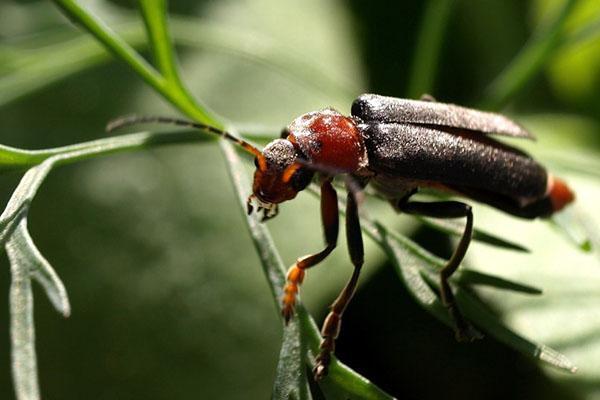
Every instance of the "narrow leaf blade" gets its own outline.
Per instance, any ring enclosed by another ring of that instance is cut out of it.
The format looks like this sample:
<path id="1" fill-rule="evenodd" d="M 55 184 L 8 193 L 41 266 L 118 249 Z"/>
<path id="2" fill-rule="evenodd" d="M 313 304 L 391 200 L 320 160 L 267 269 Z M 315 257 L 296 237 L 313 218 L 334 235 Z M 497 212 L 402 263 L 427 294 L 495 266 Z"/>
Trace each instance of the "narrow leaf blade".
<path id="1" fill-rule="evenodd" d="M 18 244 L 12 239 L 5 245 L 11 266 L 11 283 L 9 296 L 10 300 L 12 364 L 13 380 L 17 400 L 36 400 L 40 398 L 37 370 L 37 360 L 35 350 L 35 330 L 33 318 L 33 296 L 30 277 L 27 264 L 23 262 Z"/>
<path id="2" fill-rule="evenodd" d="M 464 269 L 459 271 L 458 282 L 461 286 L 477 285 L 494 287 L 495 289 L 509 290 L 526 294 L 537 295 L 544 293 L 541 289 L 522 283 L 509 280 L 496 276 L 472 270 Z"/>
<path id="3" fill-rule="evenodd" d="M 307 400 L 311 399 L 310 391 L 307 384 L 305 356 L 306 350 L 304 345 L 299 323 L 296 318 L 293 318 L 284 329 L 283 340 L 276 372 L 272 398 L 275 399 L 282 399 Z"/>
<path id="4" fill-rule="evenodd" d="M 36 280 L 44 289 L 49 299 L 57 311 L 65 317 L 69 317 L 71 309 L 66 290 L 64 285 L 53 268 L 36 247 L 28 231 L 26 220 L 22 220 L 11 238 L 11 244 L 13 253 L 19 257 L 19 262 L 26 266 L 32 278 Z"/>
<path id="5" fill-rule="evenodd" d="M 473 240 L 494 246 L 522 252 L 529 252 L 529 249 L 519 244 L 500 237 L 477 228 L 474 228 L 472 238 Z M 452 235 L 457 237 L 461 237 L 464 231 L 464 226 L 458 222 L 450 220 L 445 220 L 422 217 L 416 217 L 422 222 L 428 226 L 444 233 Z"/>

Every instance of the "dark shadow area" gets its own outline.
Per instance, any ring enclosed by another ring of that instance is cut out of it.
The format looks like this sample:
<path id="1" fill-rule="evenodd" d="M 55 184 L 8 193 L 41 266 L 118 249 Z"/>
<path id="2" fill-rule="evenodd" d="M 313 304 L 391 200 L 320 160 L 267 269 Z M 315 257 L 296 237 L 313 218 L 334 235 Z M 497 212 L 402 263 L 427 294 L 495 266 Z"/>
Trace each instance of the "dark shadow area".
<path id="1" fill-rule="evenodd" d="M 487 336 L 483 340 L 468 344 L 462 344 L 455 341 L 452 331 L 421 309 L 403 288 L 391 265 L 387 263 L 375 276 L 359 289 L 344 319 L 344 324 L 337 348 L 337 353 L 341 360 L 396 397 L 407 400 L 450 399 L 486 399 L 491 400 L 516 399 L 565 400 L 578 398 L 546 377 L 538 366 L 525 357 Z"/>

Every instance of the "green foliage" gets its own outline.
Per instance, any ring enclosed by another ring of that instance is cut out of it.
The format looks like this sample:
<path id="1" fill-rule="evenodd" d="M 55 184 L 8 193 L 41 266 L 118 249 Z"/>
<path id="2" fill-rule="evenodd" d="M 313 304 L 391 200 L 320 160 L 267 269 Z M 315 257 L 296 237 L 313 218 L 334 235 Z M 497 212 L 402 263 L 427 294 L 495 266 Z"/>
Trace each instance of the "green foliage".
<path id="1" fill-rule="evenodd" d="M 7 59 L 8 71 L 0 77 L 0 105 L 7 104 L 41 88 L 108 60 L 105 49 L 131 69 L 178 111 L 197 121 L 236 131 L 236 127 L 196 100 L 183 82 L 174 55 L 173 41 L 188 46 L 215 49 L 278 72 L 288 81 L 297 83 L 327 105 L 346 105 L 364 88 L 347 54 L 345 63 L 326 65 L 333 50 L 324 43 L 317 43 L 314 58 L 295 53 L 292 46 L 284 46 L 265 32 L 257 35 L 248 27 L 195 20 L 173 17 L 167 25 L 166 1 L 162 0 L 141 0 L 139 4 L 145 32 L 135 26 L 134 17 L 127 12 L 114 27 L 73 0 L 54 0 L 65 14 L 94 37 L 56 35 L 44 49 L 32 53 L 22 48 L 0 47 L 0 60 Z M 10 312 L 14 387 L 18 400 L 40 399 L 36 361 L 31 280 L 39 282 L 53 305 L 64 317 L 69 315 L 70 307 L 65 288 L 54 270 L 36 247 L 27 228 L 29 208 L 40 186 L 54 167 L 120 152 L 141 150 L 161 145 L 204 141 L 205 135 L 194 132 L 170 132 L 166 133 L 139 133 L 102 139 L 63 147 L 33 151 L 1 146 L 0 167 L 2 171 L 28 169 L 9 201 L 0 219 L 0 237 L 5 245 L 11 266 Z M 524 294 L 541 294 L 541 289 L 482 271 L 464 269 L 452 280 L 461 307 L 469 319 L 486 333 L 512 348 L 558 370 L 575 372 L 575 364 L 558 351 L 540 342 L 528 339 L 513 325 L 506 323 L 473 292 L 475 287 L 493 289 L 502 296 L 508 291 Z M 448 317 L 437 296 L 438 272 L 444 261 L 376 219 L 362 215 L 363 229 L 386 254 L 404 285 L 419 305 L 447 325 Z M 541 26 L 524 48 L 491 85 L 484 103 L 496 108 L 512 100 L 548 63 L 567 40 L 564 25 L 578 2 L 567 0 L 553 18 Z M 273 388 L 273 398 L 311 398 L 307 374 L 317 353 L 320 339 L 317 325 L 301 304 L 297 316 L 284 332 Z M 274 301 L 278 308 L 285 276 L 282 259 L 267 227 L 252 216 L 245 216 L 245 199 L 250 190 L 246 170 L 230 143 L 221 143 L 222 148 L 241 211 L 244 215 Z M 451 15 L 452 2 L 430 0 L 422 25 L 409 86 L 411 96 L 423 91 L 432 92 L 445 29 Z M 389 395 L 339 361 L 334 359 L 329 376 L 318 386 L 327 398 L 389 399 Z M 477 229 L 473 238 L 491 246 L 523 252 L 528 249 L 518 241 Z M 557 222 L 579 246 L 588 250 L 595 231 L 572 220 L 567 223 Z M 455 236 L 461 232 L 460 225 L 422 218 L 429 227 Z M 592 157 L 591 165 L 581 160 L 563 162 L 565 169 L 578 167 L 586 174 L 598 174 Z M 315 36 L 326 38 L 335 37 L 323 20 L 314 17 Z M 135 49 L 147 49 L 152 57 L 152 65 Z M 233 6 L 228 10 L 233 16 L 244 14 Z M 280 22 L 270 25 L 283 32 L 286 25 Z M 281 106 L 274 98 L 273 107 Z M 68 55 L 56 58 L 56 53 Z M 503 303 L 496 298 L 494 305 Z"/>

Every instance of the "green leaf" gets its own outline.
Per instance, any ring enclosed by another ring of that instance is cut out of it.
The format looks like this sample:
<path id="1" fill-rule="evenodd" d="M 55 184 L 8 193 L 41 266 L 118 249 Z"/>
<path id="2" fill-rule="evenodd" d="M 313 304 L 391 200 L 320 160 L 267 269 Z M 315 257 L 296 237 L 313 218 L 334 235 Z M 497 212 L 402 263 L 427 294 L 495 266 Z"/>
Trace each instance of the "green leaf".
<path id="1" fill-rule="evenodd" d="M 148 84 L 169 101 L 176 106 L 185 114 L 199 122 L 218 125 L 217 121 L 214 116 L 205 109 L 200 107 L 195 100 L 190 97 L 178 81 L 174 81 L 172 75 L 164 77 L 125 41 L 102 21 L 76 2 L 72 0 L 53 0 L 63 10 L 65 14 L 79 23 L 101 43 L 119 59 L 126 63 Z M 151 18 L 146 26 L 154 31 L 150 32 L 150 39 L 158 39 L 159 35 L 166 34 L 167 30 L 166 26 L 160 29 L 156 27 L 156 22 L 165 23 L 165 18 L 158 20 Z M 160 51 L 164 51 L 164 46 L 157 43 L 155 47 Z"/>
<path id="2" fill-rule="evenodd" d="M 543 293 L 542 290 L 533 286 L 513 281 L 499 277 L 477 271 L 462 268 L 464 269 L 457 271 L 457 281 L 462 287 L 475 285 L 484 286 L 489 286 L 497 289 L 501 289 L 519 292 L 526 294 L 538 295 Z"/>
<path id="3" fill-rule="evenodd" d="M 46 169 L 51 167 L 54 163 L 62 165 L 120 152 L 129 151 L 164 145 L 207 141 L 215 138 L 211 135 L 205 135 L 196 130 L 185 130 L 172 132 L 142 132 L 106 138 L 59 147 L 40 150 L 27 150 L 5 146 L 0 146 L 0 172 L 32 166 L 45 163 L 46 167 L 39 169 L 32 169 L 26 174 L 27 180 L 22 182 L 23 187 L 31 187 L 33 182 L 39 185 L 47 173 Z M 6 210 L 7 215 L 0 216 L 0 229 L 9 218 L 9 215 L 16 211 L 17 203 L 9 203 Z M 19 194 L 19 198 L 24 198 L 24 194 Z"/>
<path id="4" fill-rule="evenodd" d="M 49 299 L 57 311 L 65 317 L 69 316 L 71 310 L 66 290 L 62 282 L 50 264 L 42 255 L 35 245 L 27 229 L 27 219 L 22 219 L 13 235 L 6 245 L 11 263 L 19 263 L 21 268 L 29 271 L 30 276 L 40 284 L 44 289 Z"/>
<path id="5" fill-rule="evenodd" d="M 308 385 L 306 374 L 306 348 L 304 345 L 304 341 L 297 318 L 292 318 L 288 324 L 284 328 L 283 338 L 274 384 L 272 399 L 312 399 Z"/>
<path id="6" fill-rule="evenodd" d="M 7 251 L 11 265 L 11 283 L 9 296 L 10 302 L 10 313 L 11 319 L 10 323 L 11 341 L 12 369 L 15 393 L 18 400 L 36 400 L 40 399 L 37 371 L 37 360 L 35 350 L 35 336 L 33 316 L 33 297 L 30 274 L 27 265 L 21 262 L 19 250 L 10 241 L 7 245 Z"/>
<path id="7" fill-rule="evenodd" d="M 11 197 L 0 219 L 2 228 L 0 235 L 4 241 L 11 267 L 10 309 L 11 313 L 11 341 L 13 377 L 16 395 L 19 400 L 35 400 L 40 398 L 37 373 L 37 363 L 35 351 L 35 329 L 33 319 L 33 297 L 31 286 L 31 277 L 41 283 L 53 305 L 64 317 L 70 314 L 70 307 L 64 286 L 50 265 L 41 255 L 33 243 L 28 233 L 26 219 L 28 208 L 38 189 L 54 164 L 55 160 L 48 160 L 29 170 L 24 176 Z"/>
<path id="8" fill-rule="evenodd" d="M 421 248 L 409 239 L 386 229 L 382 225 L 363 216 L 362 221 L 363 230 L 382 247 L 396 268 L 400 277 L 405 283 L 413 296 L 421 306 L 443 322 L 449 324 L 448 314 L 431 288 L 439 289 L 439 276 L 436 271 L 446 263 L 432 254 Z M 506 326 L 497 316 L 481 304 L 477 298 L 470 294 L 468 290 L 460 285 L 457 276 L 450 280 L 455 288 L 462 289 L 457 291 L 457 301 L 468 320 L 488 334 L 509 346 L 531 357 L 556 368 L 574 372 L 576 368 L 566 357 L 550 347 L 526 339 Z"/>
<path id="9" fill-rule="evenodd" d="M 16 227 L 21 220 L 27 216 L 28 208 L 41 184 L 53 166 L 55 160 L 50 160 L 44 162 L 40 165 L 30 169 L 23 177 L 9 200 L 7 205 L 0 218 L 0 243 L 7 241 L 13 233 Z"/>
<path id="10" fill-rule="evenodd" d="M 573 244 L 582 251 L 589 252 L 592 250 L 592 243 L 590 237 L 594 232 L 587 232 L 585 227 L 575 216 L 572 209 L 567 209 L 553 216 L 550 221 L 551 225 L 556 229 Z"/>
<path id="11" fill-rule="evenodd" d="M 166 19 L 167 17 L 167 5 L 165 0 L 141 0 L 139 3 L 140 10 L 145 24 L 149 42 L 150 42 L 153 55 L 159 71 L 167 80 L 174 81 L 179 81 L 179 74 L 176 68 L 173 52 L 174 50 L 167 27 Z"/>
<path id="12" fill-rule="evenodd" d="M 488 244 L 494 246 L 508 249 L 523 252 L 530 252 L 527 248 L 521 245 L 474 227 L 472 238 L 472 240 Z M 449 234 L 458 237 L 462 236 L 464 229 L 464 225 L 457 221 L 437 219 L 435 219 L 417 216 L 416 218 L 428 226 L 441 232 Z"/>

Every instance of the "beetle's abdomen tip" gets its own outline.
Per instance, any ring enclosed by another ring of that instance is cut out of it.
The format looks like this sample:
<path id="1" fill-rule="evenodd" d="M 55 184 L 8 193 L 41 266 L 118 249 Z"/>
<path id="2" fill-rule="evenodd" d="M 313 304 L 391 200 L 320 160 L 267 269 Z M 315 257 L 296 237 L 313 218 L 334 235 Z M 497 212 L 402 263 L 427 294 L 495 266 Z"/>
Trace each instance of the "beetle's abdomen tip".
<path id="1" fill-rule="evenodd" d="M 571 203 L 575 200 L 575 194 L 564 181 L 558 178 L 551 175 L 548 181 L 548 196 L 551 202 L 553 212 L 556 212 L 562 209 L 567 205 Z"/>

